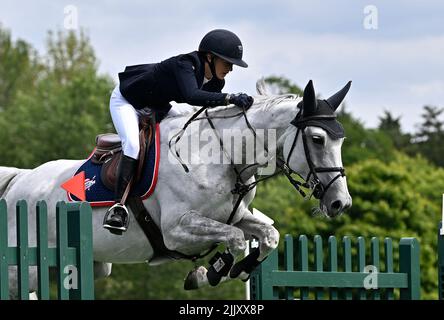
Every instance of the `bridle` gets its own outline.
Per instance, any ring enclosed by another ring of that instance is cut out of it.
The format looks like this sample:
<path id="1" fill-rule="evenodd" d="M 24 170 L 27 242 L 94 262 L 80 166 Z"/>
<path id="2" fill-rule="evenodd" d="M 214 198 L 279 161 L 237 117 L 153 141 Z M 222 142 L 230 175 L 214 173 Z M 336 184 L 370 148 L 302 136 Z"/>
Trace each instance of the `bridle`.
<path id="1" fill-rule="evenodd" d="M 335 119 L 336 115 L 321 115 L 309 117 L 300 117 L 300 111 L 294 120 L 289 122 L 297 128 L 296 134 L 286 161 L 280 158 L 276 158 L 276 164 L 279 170 L 272 174 L 265 177 L 259 178 L 253 182 L 248 184 L 243 181 L 242 176 L 243 172 L 252 167 L 261 164 L 257 163 L 251 164 L 239 171 L 236 167 L 231 157 L 224 147 L 223 142 L 216 129 L 212 120 L 216 118 L 231 118 L 243 116 L 248 127 L 256 138 L 256 131 L 251 125 L 247 117 L 244 107 L 241 112 L 227 116 L 209 116 L 207 107 L 202 107 L 191 117 L 180 131 L 170 139 L 169 144 L 170 152 L 172 147 L 172 141 L 175 139 L 174 143 L 175 147 L 188 126 L 192 122 L 206 119 L 219 140 L 220 148 L 230 160 L 231 167 L 232 167 L 236 177 L 236 182 L 234 187 L 231 191 L 231 193 L 239 196 L 229 218 L 226 223 L 230 225 L 243 198 L 260 182 L 275 176 L 280 173 L 284 173 L 289 181 L 301 195 L 303 197 L 307 196 L 301 187 L 313 190 L 309 197 L 314 197 L 320 200 L 324 197 L 327 191 L 336 180 L 345 176 L 345 169 L 342 167 L 320 167 L 314 165 L 308 146 L 305 130 L 307 126 L 307 121 L 314 120 L 328 120 Z M 303 177 L 289 167 L 289 161 L 296 146 L 299 134 L 302 134 L 302 141 L 307 162 L 310 170 L 306 178 Z M 335 177 L 333 177 L 325 186 L 318 177 L 318 173 L 326 173 L 329 172 L 339 172 Z M 179 161 L 186 172 L 190 172 L 188 168 L 181 158 L 176 147 L 175 156 Z M 292 174 L 297 174 L 304 182 L 293 179 Z M 204 117 L 198 117 L 202 112 L 206 112 Z M 264 147 L 266 153 L 268 154 L 268 149 Z"/>

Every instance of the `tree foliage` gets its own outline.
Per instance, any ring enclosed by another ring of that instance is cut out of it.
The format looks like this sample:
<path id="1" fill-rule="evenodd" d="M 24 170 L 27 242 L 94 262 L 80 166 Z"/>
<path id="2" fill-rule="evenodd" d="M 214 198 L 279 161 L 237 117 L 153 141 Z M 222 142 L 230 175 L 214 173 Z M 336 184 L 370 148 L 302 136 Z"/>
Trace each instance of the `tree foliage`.
<path id="1" fill-rule="evenodd" d="M 444 125 L 443 121 L 439 119 L 444 110 L 444 108 L 439 108 L 435 106 L 425 106 L 422 116 L 423 120 L 419 127 L 418 131 L 415 135 L 414 147 L 413 151 L 422 154 L 432 162 L 440 166 L 444 166 L 444 156 L 443 158 L 444 150 L 444 131 L 443 129 Z"/>
<path id="2" fill-rule="evenodd" d="M 20 40 L 13 42 L 9 31 L 1 28 L 1 23 L 0 26 L 0 112 L 7 110 L 7 108 L 11 107 L 12 103 L 16 97 L 18 92 L 29 90 L 35 86 L 36 80 L 40 66 L 37 60 L 37 53 L 31 46 L 24 41 Z"/>
<path id="3" fill-rule="evenodd" d="M 394 155 L 394 145 L 389 136 L 380 130 L 370 129 L 365 128 L 362 122 L 354 118 L 351 113 L 347 112 L 344 107 L 338 114 L 338 119 L 343 126 L 346 134 L 342 150 L 343 162 L 346 166 L 366 159 L 381 159 L 385 161 L 389 161 L 393 159 Z"/>
<path id="4" fill-rule="evenodd" d="M 1 165 L 31 168 L 48 161 L 61 158 L 85 158 L 92 150 L 96 134 L 113 131 L 108 109 L 109 96 L 113 83 L 109 76 L 101 76 L 97 74 L 97 62 L 88 38 L 81 32 L 78 36 L 73 32 L 66 34 L 59 32 L 56 36 L 50 33 L 48 37 L 48 54 L 42 58 L 24 58 L 22 51 L 30 47 L 19 41 L 8 50 L 9 60 L 0 60 L 0 69 L 8 69 L 7 74 L 20 74 L 20 68 L 32 74 L 28 76 L 7 76 L 6 85 L 0 86 L 0 92 L 14 92 L 0 95 L 0 101 L 7 103 L 0 113 L 0 142 Z M 15 90 L 7 90 L 13 80 Z M 20 66 L 24 61 L 28 62 L 28 66 Z"/>
<path id="5" fill-rule="evenodd" d="M 394 147 L 398 150 L 408 150 L 412 138 L 410 134 L 406 134 L 402 132 L 401 125 L 401 117 L 394 117 L 389 111 L 385 110 L 383 116 L 379 118 L 380 122 L 378 128 L 382 132 L 386 134 L 392 141 Z"/>

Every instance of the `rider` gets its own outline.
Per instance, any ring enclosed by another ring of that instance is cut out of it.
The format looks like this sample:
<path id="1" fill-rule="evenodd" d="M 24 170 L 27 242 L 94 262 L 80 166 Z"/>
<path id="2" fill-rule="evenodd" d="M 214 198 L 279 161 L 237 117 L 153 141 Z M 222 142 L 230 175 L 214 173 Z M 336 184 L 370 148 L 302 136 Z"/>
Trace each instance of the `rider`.
<path id="1" fill-rule="evenodd" d="M 139 135 L 138 118 L 150 109 L 157 113 L 156 117 L 160 119 L 170 111 L 171 107 L 170 102 L 187 103 L 191 105 L 213 107 L 231 104 L 248 109 L 254 101 L 252 97 L 244 93 L 233 94 L 221 93 L 225 83 L 224 77 L 232 70 L 234 64 L 245 68 L 249 66 L 242 60 L 243 48 L 240 39 L 232 32 L 218 28 L 206 34 L 201 41 L 198 50 L 190 53 L 176 56 L 155 64 L 146 64 L 126 67 L 124 72 L 119 73 L 120 85 L 116 86 L 112 93 L 110 101 L 110 109 L 113 123 L 122 142 L 122 156 L 118 166 L 115 191 L 115 204 L 107 211 L 104 221 L 104 227 L 115 233 L 126 231 L 129 219 L 127 208 L 121 201 L 127 186 L 134 174 L 139 153 Z"/>

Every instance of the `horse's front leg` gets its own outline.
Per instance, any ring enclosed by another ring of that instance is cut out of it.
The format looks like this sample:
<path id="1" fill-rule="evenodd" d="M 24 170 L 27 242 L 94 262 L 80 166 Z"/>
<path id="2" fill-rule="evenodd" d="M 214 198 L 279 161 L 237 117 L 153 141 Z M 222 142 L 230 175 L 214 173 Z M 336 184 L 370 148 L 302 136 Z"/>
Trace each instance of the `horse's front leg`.
<path id="1" fill-rule="evenodd" d="M 205 248 L 209 248 L 213 245 L 219 243 L 226 243 L 229 250 L 235 256 L 242 254 L 246 248 L 246 244 L 243 231 L 236 227 L 219 222 L 203 216 L 197 211 L 191 210 L 183 214 L 175 223 L 165 224 L 162 220 L 162 232 L 164 236 L 165 245 L 171 250 L 175 250 L 185 254 L 194 254 Z"/>
<path id="2" fill-rule="evenodd" d="M 186 279 L 185 284 L 185 289 L 196 289 L 209 283 L 214 285 L 224 280 L 223 277 L 227 275 L 236 257 L 244 253 L 246 247 L 246 243 L 243 231 L 236 227 L 213 220 L 203 216 L 196 211 L 191 210 L 182 215 L 176 222 L 170 221 L 162 222 L 162 229 L 164 237 L 164 242 L 168 249 L 178 251 L 185 254 L 194 254 L 203 250 L 201 248 L 209 248 L 215 244 L 224 243 L 227 245 L 228 251 L 214 261 L 213 268 L 209 271 L 204 267 L 200 267 L 191 272 Z"/>
<path id="3" fill-rule="evenodd" d="M 230 272 L 230 278 L 239 278 L 243 280 L 248 279 L 251 273 L 273 250 L 277 248 L 279 241 L 279 231 L 271 225 L 259 219 L 247 209 L 243 209 L 246 211 L 243 217 L 244 218 L 234 225 L 243 231 L 247 239 L 251 239 L 256 238 L 259 243 L 258 248 L 251 250 L 250 254 L 234 265 Z"/>

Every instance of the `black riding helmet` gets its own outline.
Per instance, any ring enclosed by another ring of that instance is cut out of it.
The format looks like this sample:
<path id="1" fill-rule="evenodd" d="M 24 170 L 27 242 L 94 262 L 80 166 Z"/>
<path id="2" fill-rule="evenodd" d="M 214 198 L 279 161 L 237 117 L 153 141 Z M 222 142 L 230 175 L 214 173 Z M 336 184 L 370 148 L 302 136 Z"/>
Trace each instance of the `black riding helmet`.
<path id="1" fill-rule="evenodd" d="M 201 52 L 208 52 L 213 54 L 233 64 L 246 68 L 248 67 L 248 64 L 242 60 L 243 49 L 242 44 L 238 36 L 232 32 L 227 30 L 221 29 L 216 29 L 207 33 L 203 38 L 200 43 L 198 51 Z"/>

